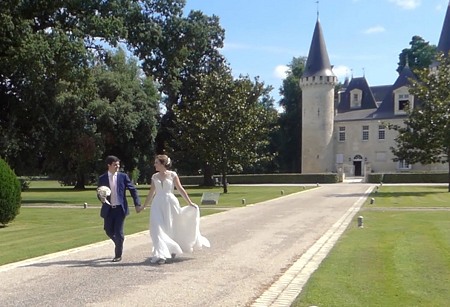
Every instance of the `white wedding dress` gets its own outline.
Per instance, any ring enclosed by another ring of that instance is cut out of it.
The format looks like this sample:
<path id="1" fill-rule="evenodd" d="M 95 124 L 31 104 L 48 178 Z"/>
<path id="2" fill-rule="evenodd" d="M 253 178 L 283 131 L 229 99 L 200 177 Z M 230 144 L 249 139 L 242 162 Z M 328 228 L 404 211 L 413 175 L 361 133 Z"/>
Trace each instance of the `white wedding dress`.
<path id="1" fill-rule="evenodd" d="M 197 249 L 201 249 L 203 246 L 210 247 L 210 242 L 200 234 L 200 211 L 198 207 L 190 206 L 181 207 L 178 200 L 174 194 L 174 178 L 178 175 L 171 170 L 169 175 L 163 181 L 156 172 L 152 177 L 156 190 L 151 206 L 150 223 L 150 234 L 153 244 L 153 255 L 152 262 L 162 259 L 170 258 L 174 255 L 179 255 L 183 253 L 189 253 Z"/>

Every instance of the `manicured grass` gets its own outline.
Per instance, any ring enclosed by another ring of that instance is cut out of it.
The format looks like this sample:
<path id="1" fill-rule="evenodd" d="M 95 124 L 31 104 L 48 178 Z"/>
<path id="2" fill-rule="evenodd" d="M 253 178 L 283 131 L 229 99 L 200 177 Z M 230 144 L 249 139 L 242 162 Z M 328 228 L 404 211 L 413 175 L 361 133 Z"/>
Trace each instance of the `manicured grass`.
<path id="1" fill-rule="evenodd" d="M 203 192 L 216 192 L 220 194 L 218 207 L 237 207 L 242 206 L 242 199 L 246 199 L 246 204 L 251 204 L 278 197 L 280 197 L 282 192 L 285 195 L 302 191 L 312 187 L 294 186 L 230 186 L 228 188 L 228 193 L 224 195 L 222 187 L 204 188 L 206 187 L 185 187 L 191 198 L 194 202 L 200 205 Z M 77 205 L 82 206 L 85 202 L 89 205 L 100 206 L 100 203 L 96 196 L 96 187 L 92 186 L 87 186 L 85 191 L 77 191 L 70 187 L 62 187 L 55 181 L 32 181 L 29 190 L 22 192 L 22 205 Z M 139 185 L 138 189 L 141 200 L 144 201 L 147 195 L 149 189 L 149 185 Z M 180 203 L 183 204 L 184 200 L 180 199 Z"/>
<path id="2" fill-rule="evenodd" d="M 447 185 L 435 186 L 387 186 L 385 185 L 379 188 L 377 193 L 372 193 L 371 198 L 375 198 L 375 207 L 392 207 L 396 208 L 409 207 L 450 207 L 450 195 Z"/>
<path id="3" fill-rule="evenodd" d="M 69 187 L 61 187 L 56 181 L 32 181 L 29 190 L 22 193 L 22 206 L 16 219 L 5 227 L 0 229 L 0 265 L 22 260 L 109 239 L 103 232 L 103 220 L 99 215 L 100 203 L 96 196 L 95 187 L 89 187 L 84 191 L 76 191 Z M 246 204 L 267 200 L 281 196 L 281 189 L 285 195 L 296 192 L 303 191 L 303 187 L 252 187 L 230 186 L 228 194 L 221 194 L 218 205 L 200 205 L 202 216 L 219 212 L 228 207 L 236 207 L 243 206 L 241 198 L 246 198 Z M 126 219 L 125 228 L 126 235 L 147 230 L 149 226 L 149 209 L 136 215 L 130 197 L 131 213 Z M 199 204 L 203 192 L 222 192 L 221 188 L 196 188 L 186 187 L 193 201 Z M 139 186 L 139 194 L 143 202 L 148 192 L 149 186 Z M 87 209 L 82 209 L 85 201 L 89 204 Z M 185 201 L 180 198 L 180 202 L 183 206 Z M 80 208 L 72 208 L 73 204 Z"/>
<path id="4" fill-rule="evenodd" d="M 382 186 L 377 193 L 370 195 L 377 200 L 372 206 L 367 202 L 355 218 L 361 214 L 364 218 L 364 228 L 358 228 L 355 221 L 350 226 L 324 261 L 312 276 L 295 302 L 292 306 L 441 306 L 447 306 L 450 301 L 450 293 L 448 289 L 450 282 L 450 210 L 389 210 L 388 207 L 400 208 L 413 207 L 446 207 L 450 209 L 450 195 L 447 191 L 447 187 L 392 186 Z M 382 207 L 386 210 L 370 210 L 375 207 Z"/>

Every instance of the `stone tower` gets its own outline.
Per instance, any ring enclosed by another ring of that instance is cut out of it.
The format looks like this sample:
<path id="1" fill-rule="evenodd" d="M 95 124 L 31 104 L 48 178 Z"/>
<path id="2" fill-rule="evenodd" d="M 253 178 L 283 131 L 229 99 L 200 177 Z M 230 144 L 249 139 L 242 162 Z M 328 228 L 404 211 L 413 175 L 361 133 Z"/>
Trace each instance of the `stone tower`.
<path id="1" fill-rule="evenodd" d="M 333 138 L 335 108 L 334 107 L 334 87 L 337 82 L 337 78 L 332 71 L 319 19 L 317 19 L 307 60 L 304 73 L 300 80 L 300 86 L 302 90 L 302 151 L 301 155 L 302 167 L 302 173 L 327 173 L 335 171 L 335 160 Z"/>

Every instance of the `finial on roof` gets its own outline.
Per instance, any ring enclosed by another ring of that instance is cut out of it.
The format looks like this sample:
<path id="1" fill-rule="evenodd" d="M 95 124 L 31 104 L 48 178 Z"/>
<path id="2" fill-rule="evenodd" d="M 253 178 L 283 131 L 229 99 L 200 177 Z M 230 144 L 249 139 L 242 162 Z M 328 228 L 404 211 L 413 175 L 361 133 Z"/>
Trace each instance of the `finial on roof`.
<path id="1" fill-rule="evenodd" d="M 363 67 L 362 69 L 363 73 L 363 77 L 365 77 L 365 68 Z"/>
<path id="2" fill-rule="evenodd" d="M 317 19 L 319 19 L 319 1 L 318 0 L 314 2 L 317 4 Z"/>

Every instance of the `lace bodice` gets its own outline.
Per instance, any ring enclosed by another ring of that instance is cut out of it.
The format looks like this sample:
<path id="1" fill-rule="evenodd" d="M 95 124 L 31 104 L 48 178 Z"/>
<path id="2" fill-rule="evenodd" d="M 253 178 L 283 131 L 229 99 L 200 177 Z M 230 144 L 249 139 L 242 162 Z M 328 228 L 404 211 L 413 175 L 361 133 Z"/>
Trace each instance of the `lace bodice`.
<path id="1" fill-rule="evenodd" d="M 156 190 L 156 194 L 161 193 L 173 193 L 174 191 L 174 184 L 173 179 L 177 176 L 175 172 L 169 170 L 165 176 L 162 174 L 158 172 L 158 173 L 153 174 L 152 179 L 155 185 Z"/>

